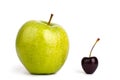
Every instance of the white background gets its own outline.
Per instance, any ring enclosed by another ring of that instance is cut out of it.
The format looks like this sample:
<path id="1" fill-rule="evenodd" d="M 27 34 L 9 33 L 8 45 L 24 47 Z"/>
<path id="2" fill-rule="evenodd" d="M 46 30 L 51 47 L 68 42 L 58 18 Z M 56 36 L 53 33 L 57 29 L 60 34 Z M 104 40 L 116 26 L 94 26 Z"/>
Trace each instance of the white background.
<path id="1" fill-rule="evenodd" d="M 106 80 L 119 80 L 120 78 L 119 74 L 120 72 L 120 18 L 120 0 L 0 0 L 0 80 L 54 80 Z M 48 21 L 49 17 L 52 12 L 54 15 L 52 22 L 62 25 L 66 31 L 69 37 L 70 45 L 69 54 L 67 59 L 64 65 L 61 69 L 60 71 L 53 75 L 33 75 L 29 74 L 19 60 L 16 54 L 15 45 L 16 36 L 18 31 L 23 24 L 27 21 L 32 19 L 33 20 L 43 20 Z M 101 39 L 97 44 L 92 54 L 93 56 L 97 56 L 99 60 L 99 65 L 95 73 L 91 75 L 89 75 L 85 74 L 81 67 L 81 60 L 84 56 L 88 56 L 91 48 L 93 44 L 98 37 Z"/>

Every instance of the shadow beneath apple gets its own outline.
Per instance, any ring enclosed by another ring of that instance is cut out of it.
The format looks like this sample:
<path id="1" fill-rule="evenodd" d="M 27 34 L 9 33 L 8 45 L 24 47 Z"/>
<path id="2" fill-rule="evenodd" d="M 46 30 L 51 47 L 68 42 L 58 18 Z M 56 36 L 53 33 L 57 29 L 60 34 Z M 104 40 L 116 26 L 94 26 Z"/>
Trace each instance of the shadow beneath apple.
<path id="1" fill-rule="evenodd" d="M 19 65 L 20 66 L 14 66 L 13 71 L 18 74 L 30 75 L 30 73 L 23 67 Z"/>
<path id="2" fill-rule="evenodd" d="M 39 75 L 44 76 L 49 76 L 57 74 L 56 73 L 44 74 L 40 74 L 30 73 L 29 74 L 33 75 L 37 75 L 41 76 Z"/>
<path id="3" fill-rule="evenodd" d="M 29 75 L 36 76 L 48 76 L 55 75 L 57 73 L 45 74 L 38 74 L 30 73 L 23 67 L 19 65 L 20 66 L 16 66 L 13 68 L 13 72 L 16 74 L 24 75 L 28 75 L 29 77 Z"/>

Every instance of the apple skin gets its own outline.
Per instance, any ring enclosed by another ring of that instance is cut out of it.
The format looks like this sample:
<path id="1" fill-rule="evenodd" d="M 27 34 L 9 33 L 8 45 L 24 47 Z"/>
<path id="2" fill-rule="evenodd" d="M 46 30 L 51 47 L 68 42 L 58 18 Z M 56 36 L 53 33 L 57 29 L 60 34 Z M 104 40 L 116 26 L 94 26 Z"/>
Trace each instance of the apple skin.
<path id="1" fill-rule="evenodd" d="M 17 54 L 20 60 L 27 70 L 32 74 L 52 74 L 57 72 L 63 65 L 67 57 L 69 49 L 69 42 L 67 34 L 63 28 L 59 25 L 52 23 L 51 22 L 48 26 L 47 22 L 43 21 L 38 21 L 32 20 L 27 22 L 21 27 L 21 28 L 18 33 L 16 40 L 16 48 Z"/>

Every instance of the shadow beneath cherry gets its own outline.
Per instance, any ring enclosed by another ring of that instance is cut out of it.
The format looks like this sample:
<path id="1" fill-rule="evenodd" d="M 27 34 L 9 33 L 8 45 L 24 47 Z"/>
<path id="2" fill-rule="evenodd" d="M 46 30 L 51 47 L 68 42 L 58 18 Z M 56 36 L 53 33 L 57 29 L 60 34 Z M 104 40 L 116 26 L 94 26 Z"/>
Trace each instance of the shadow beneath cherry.
<path id="1" fill-rule="evenodd" d="M 87 74 L 82 70 L 76 70 L 75 72 L 79 74 L 87 75 L 91 75 L 92 74 Z"/>
<path id="2" fill-rule="evenodd" d="M 81 74 L 81 73 L 84 74 L 86 74 L 81 70 L 77 70 L 74 72 Z"/>

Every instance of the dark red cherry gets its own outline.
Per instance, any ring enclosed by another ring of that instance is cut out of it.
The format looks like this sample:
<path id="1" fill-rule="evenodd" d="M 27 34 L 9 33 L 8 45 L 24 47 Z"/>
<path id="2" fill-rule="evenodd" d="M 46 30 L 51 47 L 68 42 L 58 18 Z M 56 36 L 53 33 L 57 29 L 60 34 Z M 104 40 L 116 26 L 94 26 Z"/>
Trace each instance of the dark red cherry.
<path id="1" fill-rule="evenodd" d="M 98 38 L 94 44 L 90 52 L 89 57 L 83 57 L 82 61 L 81 62 L 82 67 L 84 71 L 88 74 L 90 74 L 94 73 L 98 66 L 98 61 L 97 57 L 91 57 L 91 55 L 92 51 L 96 44 L 100 39 Z"/>
<path id="2" fill-rule="evenodd" d="M 84 57 L 82 60 L 81 64 L 83 69 L 87 74 L 91 74 L 94 73 L 95 69 L 96 70 L 98 66 L 98 59 L 95 57 Z"/>

